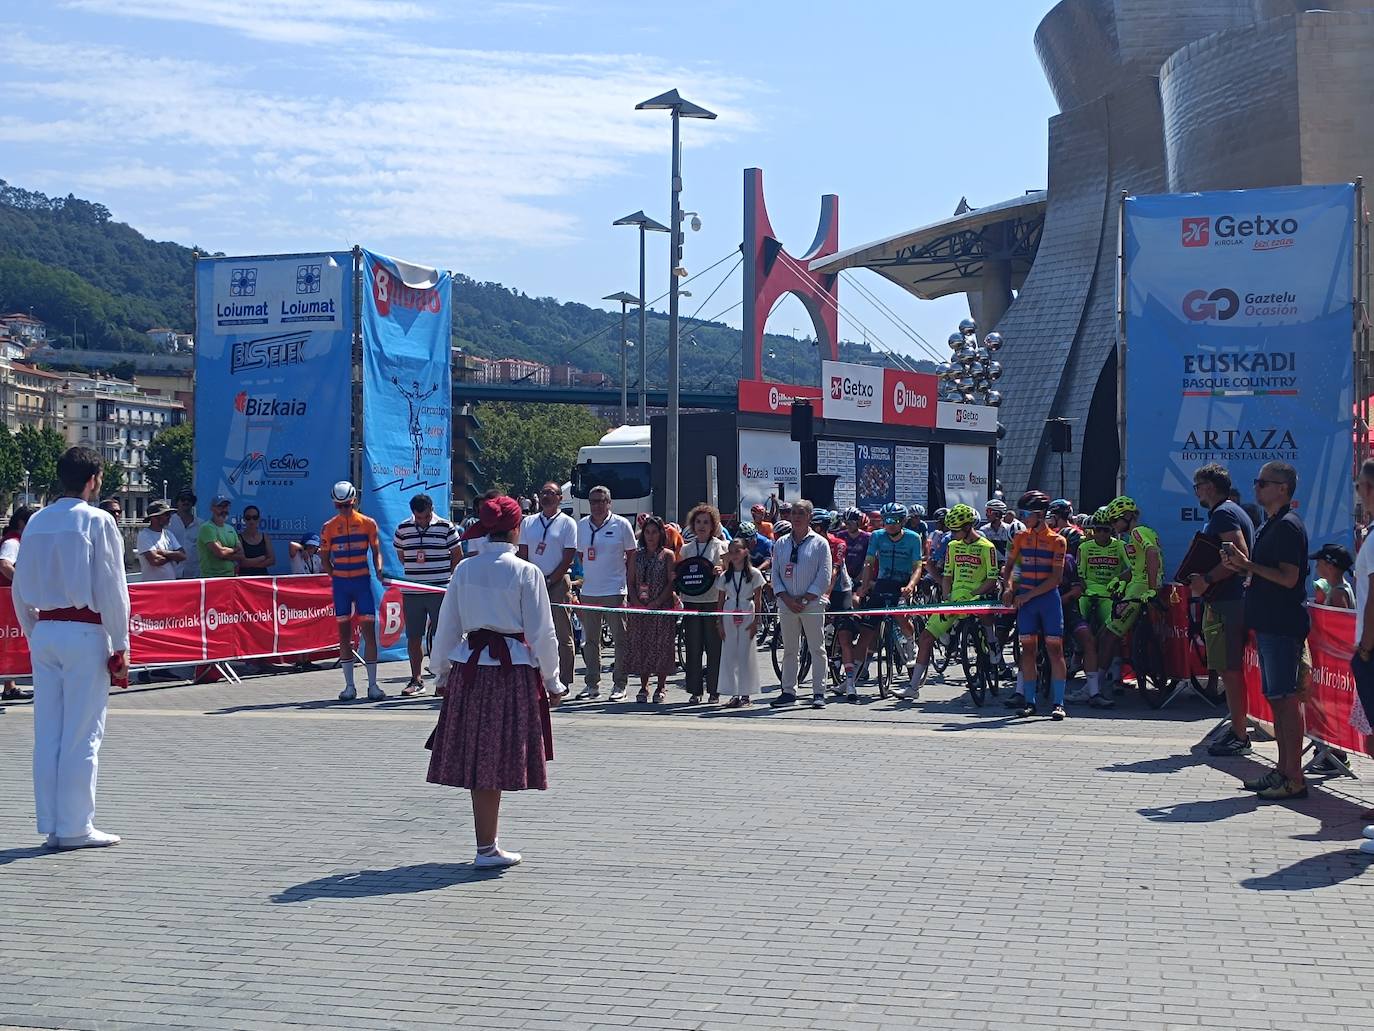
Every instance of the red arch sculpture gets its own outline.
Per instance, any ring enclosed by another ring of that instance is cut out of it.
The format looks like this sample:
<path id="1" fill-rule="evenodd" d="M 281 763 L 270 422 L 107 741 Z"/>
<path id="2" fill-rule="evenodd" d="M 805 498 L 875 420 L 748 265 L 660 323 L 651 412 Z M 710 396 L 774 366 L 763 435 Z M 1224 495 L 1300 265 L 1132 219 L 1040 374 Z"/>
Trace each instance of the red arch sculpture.
<path id="1" fill-rule="evenodd" d="M 838 360 L 838 274 L 818 275 L 809 272 L 809 263 L 838 251 L 838 195 L 823 194 L 817 234 L 808 251 L 801 258 L 791 258 L 777 237 L 768 218 L 763 191 L 763 172 L 757 168 L 744 169 L 744 345 L 742 349 L 742 379 L 761 379 L 764 332 L 767 319 L 776 300 L 787 292 L 799 297 L 811 318 L 818 344 L 829 358 Z"/>

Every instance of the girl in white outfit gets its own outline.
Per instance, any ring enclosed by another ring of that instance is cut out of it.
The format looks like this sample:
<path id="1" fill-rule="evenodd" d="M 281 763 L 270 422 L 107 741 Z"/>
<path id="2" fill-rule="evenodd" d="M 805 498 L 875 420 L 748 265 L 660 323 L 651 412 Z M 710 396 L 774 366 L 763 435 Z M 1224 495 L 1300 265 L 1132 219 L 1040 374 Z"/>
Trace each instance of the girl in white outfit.
<path id="1" fill-rule="evenodd" d="M 725 708 L 740 708 L 751 704 L 751 695 L 759 690 L 758 672 L 753 643 L 764 575 L 752 566 L 747 543 L 738 537 L 729 544 L 726 568 L 716 582 L 721 616 L 718 630 L 723 640 L 720 659 L 719 694 L 732 696 Z"/>

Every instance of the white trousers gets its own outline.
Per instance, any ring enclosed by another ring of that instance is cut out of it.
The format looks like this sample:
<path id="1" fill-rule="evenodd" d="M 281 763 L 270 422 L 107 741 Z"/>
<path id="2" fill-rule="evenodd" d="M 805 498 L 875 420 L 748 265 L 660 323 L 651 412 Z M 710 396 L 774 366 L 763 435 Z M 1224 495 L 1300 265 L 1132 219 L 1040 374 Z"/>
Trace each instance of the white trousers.
<path id="1" fill-rule="evenodd" d="M 760 691 L 756 652 L 752 634 L 746 632 L 753 618 L 753 603 L 746 603 L 744 611 L 738 613 L 726 612 L 720 617 L 724 632 L 721 652 L 718 688 L 720 694 L 728 696 L 750 696 Z M 737 614 L 744 620 L 737 626 L 735 620 Z M 714 626 L 707 632 L 716 632 Z"/>
<path id="2" fill-rule="evenodd" d="M 34 741 L 33 774 L 38 833 L 78 838 L 93 829 L 99 749 L 103 738 L 110 681 L 108 662 L 111 653 L 109 637 L 100 625 L 70 622 L 39 621 L 29 642 L 33 668 L 34 704 Z"/>
<path id="3" fill-rule="evenodd" d="M 811 670 L 813 696 L 823 696 L 825 680 L 828 674 L 824 640 L 824 609 L 818 599 L 808 603 L 800 614 L 794 613 L 783 603 L 777 607 L 784 647 L 781 687 L 783 694 L 796 694 L 801 636 L 805 635 L 812 659 Z"/>

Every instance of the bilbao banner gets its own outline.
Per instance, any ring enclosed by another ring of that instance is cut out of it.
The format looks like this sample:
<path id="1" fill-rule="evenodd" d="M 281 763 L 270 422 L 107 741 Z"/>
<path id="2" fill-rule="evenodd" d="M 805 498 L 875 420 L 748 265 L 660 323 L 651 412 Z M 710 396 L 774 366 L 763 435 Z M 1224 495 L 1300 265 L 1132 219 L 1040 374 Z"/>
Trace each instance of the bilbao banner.
<path id="1" fill-rule="evenodd" d="M 401 579 L 405 574 L 390 544 L 399 522 L 410 516 L 409 499 L 423 492 L 431 497 L 435 512 L 446 518 L 450 512 L 451 448 L 451 274 L 362 250 L 363 458 L 361 509 L 377 521 L 386 574 Z M 397 648 L 383 646 L 383 656 L 392 657 Z"/>
<path id="2" fill-rule="evenodd" d="M 814 387 L 784 384 L 758 380 L 738 380 L 738 411 L 745 412 L 790 416 L 794 400 L 809 400 L 813 402 L 815 417 L 822 417 L 821 389 Z"/>
<path id="3" fill-rule="evenodd" d="M 742 520 L 750 520 L 750 508 L 754 503 L 767 505 L 769 496 L 778 492 L 781 483 L 781 499 L 794 500 L 800 496 L 800 447 L 787 433 L 755 430 L 739 430 L 738 436 L 739 476 L 739 515 Z"/>
<path id="4" fill-rule="evenodd" d="M 1167 566 L 1178 561 L 1206 513 L 1197 505 L 1192 488 L 1194 470 L 1212 461 L 1225 465 L 1245 501 L 1252 498 L 1252 482 L 1265 462 L 1280 460 L 1296 466 L 1299 478 L 1296 500 L 1313 542 L 1351 542 L 1353 252 L 1354 186 L 1345 184 L 1126 198 L 1124 203 L 1125 333 L 1125 491 L 1141 504 L 1145 521 L 1159 532 Z"/>
<path id="5" fill-rule="evenodd" d="M 881 420 L 884 424 L 931 428 L 936 425 L 938 381 L 934 374 L 886 368 L 883 372 L 883 406 Z"/>
<path id="6" fill-rule="evenodd" d="M 329 500 L 332 482 L 348 478 L 351 429 L 351 344 L 353 324 L 353 257 L 349 252 L 255 257 L 198 258 L 195 269 L 196 312 L 195 487 L 202 514 L 217 493 L 230 498 L 235 519 L 249 502 L 261 509 L 261 529 L 279 542 L 275 550 L 278 572 L 287 572 L 289 557 L 286 542 L 317 530 L 332 513 Z"/>

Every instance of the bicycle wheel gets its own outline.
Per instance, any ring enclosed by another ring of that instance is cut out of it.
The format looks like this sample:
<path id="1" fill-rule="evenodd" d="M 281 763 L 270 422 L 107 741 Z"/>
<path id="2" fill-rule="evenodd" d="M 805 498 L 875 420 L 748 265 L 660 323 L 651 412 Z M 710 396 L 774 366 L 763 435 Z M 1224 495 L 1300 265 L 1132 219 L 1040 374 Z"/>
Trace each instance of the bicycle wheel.
<path id="1" fill-rule="evenodd" d="M 771 645 L 771 656 L 773 668 L 780 681 L 783 675 L 783 667 L 784 647 L 781 632 L 775 635 Z M 803 634 L 799 643 L 798 683 L 803 682 L 809 673 L 811 661 L 807 640 Z"/>
<path id="2" fill-rule="evenodd" d="M 966 683 L 970 698 L 975 706 L 982 706 L 986 701 L 991 664 L 986 645 L 978 631 L 965 629 L 961 634 L 961 664 L 964 670 Z"/>
<path id="3" fill-rule="evenodd" d="M 1137 689 L 1145 703 L 1152 709 L 1159 709 L 1168 698 L 1173 682 L 1166 677 L 1162 646 L 1154 630 L 1148 610 L 1138 620 L 1132 634 L 1131 653 L 1131 664 L 1136 676 Z"/>
<path id="4" fill-rule="evenodd" d="M 889 697 L 893 679 L 892 658 L 888 640 L 888 621 L 884 618 L 874 644 L 874 677 L 880 699 Z"/>
<path id="5" fill-rule="evenodd" d="M 935 673 L 943 676 L 949 664 L 953 648 L 953 635 L 942 641 L 937 639 L 931 654 L 931 666 Z"/>

